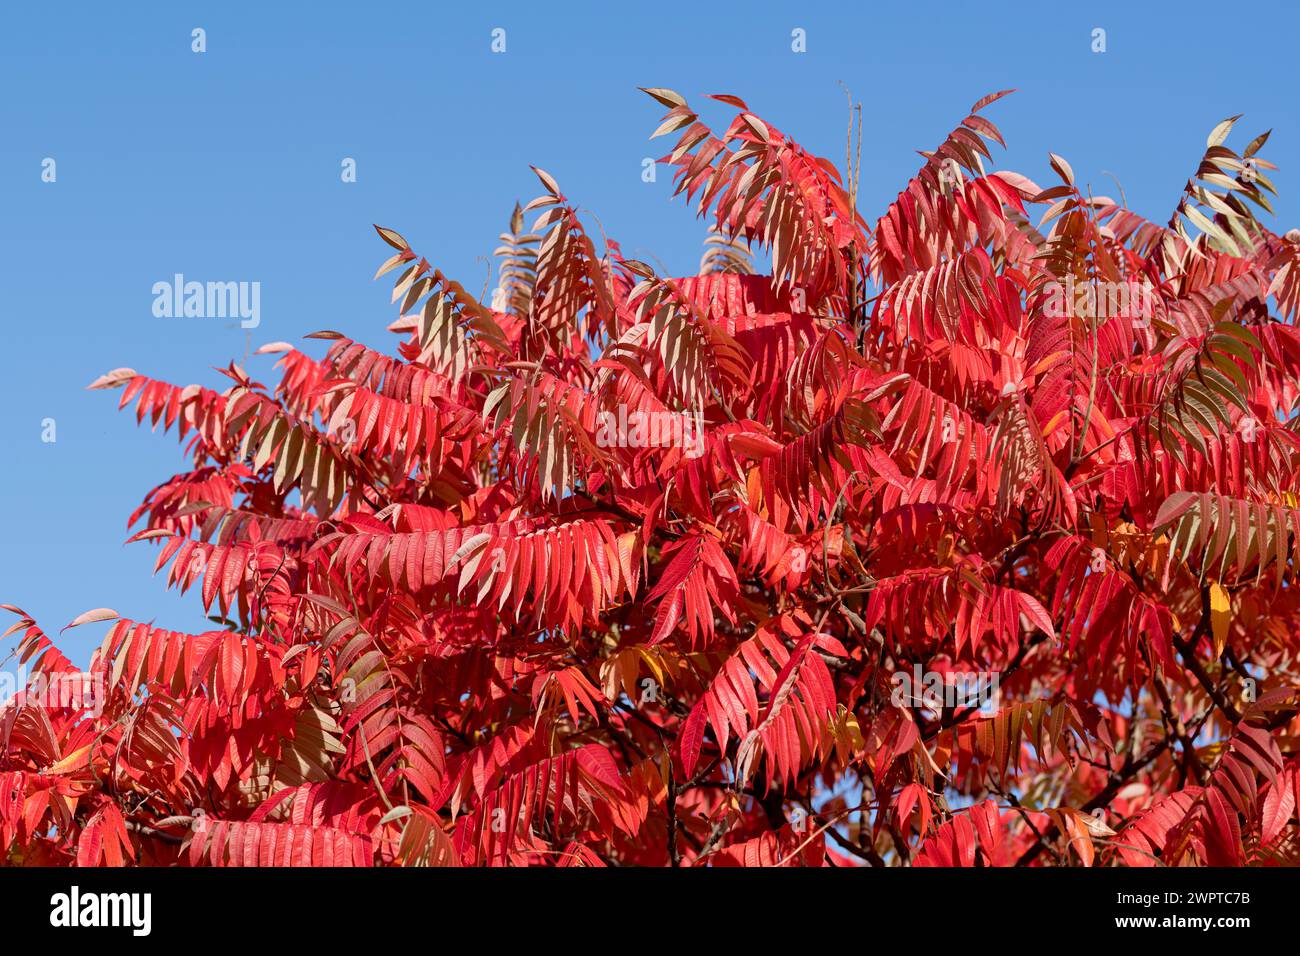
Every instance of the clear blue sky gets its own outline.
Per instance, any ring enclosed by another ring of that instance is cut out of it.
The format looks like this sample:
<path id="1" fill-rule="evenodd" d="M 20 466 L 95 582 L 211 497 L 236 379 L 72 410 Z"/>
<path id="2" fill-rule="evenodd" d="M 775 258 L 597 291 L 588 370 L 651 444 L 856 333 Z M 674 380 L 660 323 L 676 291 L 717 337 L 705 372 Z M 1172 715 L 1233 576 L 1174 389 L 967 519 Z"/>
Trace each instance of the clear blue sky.
<path id="1" fill-rule="evenodd" d="M 1277 231 L 1300 225 L 1300 132 L 1294 47 L 1300 16 L 1293 5 L 1128 2 L 985 4 L 871 3 L 415 3 L 396 7 L 359 3 L 6 3 L 0 13 L 0 298 L 6 336 L 0 391 L 0 600 L 26 607 L 52 635 L 81 611 L 101 606 L 176 629 L 204 629 L 197 599 L 172 595 L 151 572 L 156 551 L 146 543 L 124 547 L 127 517 L 149 488 L 184 467 L 179 445 L 115 411 L 118 393 L 83 391 L 94 377 L 120 365 L 175 382 L 224 387 L 212 368 L 264 343 L 333 327 L 371 345 L 393 346 L 387 294 L 371 277 L 386 251 L 369 226 L 374 221 L 397 229 L 434 263 L 476 291 L 513 204 L 540 191 L 527 164 L 542 166 L 633 255 L 693 271 L 704 230 L 682 202 L 669 202 L 669 177 L 643 184 L 640 161 L 661 148 L 646 141 L 662 110 L 635 87 L 671 86 L 700 106 L 706 93 L 731 92 L 814 151 L 842 163 L 846 112 L 841 80 L 866 104 L 861 207 L 871 222 L 919 165 L 914 150 L 934 147 L 983 93 L 1013 86 L 1021 91 L 989 110 L 1011 147 L 995 164 L 1048 182 L 1047 150 L 1066 156 L 1080 180 L 1113 195 L 1115 174 L 1135 210 L 1164 221 L 1216 121 L 1244 111 L 1233 145 L 1270 126 L 1276 131 L 1264 155 L 1280 165 Z M 155 319 L 151 286 L 179 272 L 193 279 L 261 282 L 261 326 L 247 333 L 226 319 Z M 102 624 L 67 632 L 60 643 L 82 662 L 105 631 Z M 358 182 L 340 182 L 342 158 L 356 159 Z M 1107 30 L 1105 54 L 1090 52 L 1093 27 Z M 207 53 L 190 52 L 194 27 L 207 31 Z M 506 29 L 506 53 L 491 53 L 491 30 Z M 806 30 L 807 53 L 790 51 L 794 28 Z M 57 182 L 40 181 L 45 157 L 57 161 Z M 45 418 L 57 420 L 57 442 L 40 440 Z M 269 382 L 271 359 L 255 358 L 250 369 Z"/>

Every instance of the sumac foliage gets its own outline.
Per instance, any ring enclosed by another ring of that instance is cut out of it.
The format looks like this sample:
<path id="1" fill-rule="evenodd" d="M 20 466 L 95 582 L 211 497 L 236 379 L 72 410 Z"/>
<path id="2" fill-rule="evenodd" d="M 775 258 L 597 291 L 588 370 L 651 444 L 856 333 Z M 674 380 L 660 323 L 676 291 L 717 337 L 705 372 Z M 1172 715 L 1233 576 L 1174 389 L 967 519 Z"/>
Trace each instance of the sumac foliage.
<path id="1" fill-rule="evenodd" d="M 139 421 L 180 437 L 192 467 L 151 489 L 130 522 L 169 586 L 192 591 L 212 626 L 180 634 L 102 608 L 73 623 L 111 622 L 87 672 L 104 690 L 93 702 L 22 693 L 0 712 L 0 840 L 9 863 L 88 865 L 1265 865 L 1298 862 L 1296 721 L 1300 456 L 1295 410 L 1300 382 L 1300 234 L 1275 235 L 1259 221 L 1273 191 L 1262 136 L 1235 152 L 1221 123 L 1163 225 L 1093 192 L 1054 154 L 1049 186 L 988 168 L 1001 137 L 981 99 L 873 222 L 856 212 L 857 183 L 728 96 L 714 97 L 735 117 L 717 133 L 674 91 L 655 89 L 676 190 L 709 224 L 700 273 L 674 278 L 622 255 L 549 176 L 502 236 L 497 293 L 484 304 L 386 227 L 380 275 L 393 284 L 395 355 L 322 330 L 310 354 L 282 341 L 259 349 L 280 379 L 271 386 L 231 363 L 226 388 L 180 387 L 122 368 L 99 379 Z M 28 616 L 13 607 L 22 662 L 50 686 L 80 672 Z"/>

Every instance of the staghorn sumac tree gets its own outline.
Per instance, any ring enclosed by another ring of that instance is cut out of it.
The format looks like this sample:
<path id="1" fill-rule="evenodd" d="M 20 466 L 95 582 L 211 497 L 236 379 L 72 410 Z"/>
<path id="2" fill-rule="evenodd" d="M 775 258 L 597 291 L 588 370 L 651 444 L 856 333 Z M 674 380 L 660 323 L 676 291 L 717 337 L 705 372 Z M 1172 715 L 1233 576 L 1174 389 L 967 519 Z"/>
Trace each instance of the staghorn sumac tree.
<path id="1" fill-rule="evenodd" d="M 711 226 L 699 274 L 671 279 L 595 240 L 552 176 L 501 237 L 498 290 L 486 306 L 384 227 L 400 343 L 394 358 L 329 331 L 323 359 L 275 342 L 279 383 L 269 388 L 232 363 L 224 391 L 172 385 L 120 368 L 90 386 L 122 389 L 121 406 L 187 441 L 193 468 L 153 488 L 130 520 L 173 586 L 194 590 L 218 629 L 178 634 L 100 608 L 72 623 L 113 622 L 84 676 L 17 607 L 20 658 L 45 689 L 83 677 L 102 690 L 91 700 L 22 692 L 0 712 L 0 838 L 9 863 L 98 865 L 1066 865 L 1298 863 L 1296 728 L 1300 451 L 1294 415 L 1300 371 L 1300 234 L 1274 235 L 1255 217 L 1273 191 L 1259 136 L 1239 154 L 1225 145 L 1234 121 L 1221 123 L 1163 226 L 1079 186 L 1066 160 L 1052 155 L 1053 186 L 985 168 L 1001 136 L 979 101 L 873 224 L 856 212 L 857 176 L 809 153 L 731 96 L 715 97 L 738 114 L 719 136 L 675 92 L 656 88 L 677 189 Z"/>

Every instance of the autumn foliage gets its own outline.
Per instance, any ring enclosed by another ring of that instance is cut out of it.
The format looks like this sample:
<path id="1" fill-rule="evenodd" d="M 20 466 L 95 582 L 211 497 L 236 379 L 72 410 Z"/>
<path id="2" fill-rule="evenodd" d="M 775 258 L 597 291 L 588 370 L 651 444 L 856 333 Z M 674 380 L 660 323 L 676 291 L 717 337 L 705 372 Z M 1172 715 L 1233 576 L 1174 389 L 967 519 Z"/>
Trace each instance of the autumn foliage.
<path id="1" fill-rule="evenodd" d="M 1300 636 L 1300 440 L 1294 415 L 1300 381 L 1300 234 L 1275 235 L 1259 221 L 1273 190 L 1261 135 L 1238 153 L 1226 145 L 1234 121 L 1220 123 L 1163 225 L 1079 184 L 1065 159 L 1050 155 L 1051 185 L 987 168 L 1001 137 L 980 100 L 874 222 L 856 212 L 857 176 L 809 153 L 732 96 L 714 97 L 736 116 L 719 136 L 673 91 L 656 89 L 677 190 L 711 226 L 698 275 L 670 278 L 620 253 L 541 169 L 542 195 L 515 213 L 501 241 L 497 292 L 484 304 L 385 227 L 398 355 L 383 354 L 329 330 L 322 359 L 279 341 L 257 351 L 277 358 L 274 387 L 232 363 L 222 392 L 116 369 L 91 386 L 121 389 L 121 408 L 183 440 L 192 467 L 151 489 L 130 522 L 169 585 L 194 592 L 213 629 L 179 634 L 102 608 L 73 623 L 111 622 L 86 675 L 17 607 L 20 661 L 48 687 L 79 676 L 103 688 L 92 700 L 22 693 L 0 711 L 0 843 L 9 863 L 32 865 L 1265 865 L 1300 862 L 1296 748 Z M 975 674 L 994 677 L 997 694 L 979 702 L 945 693 Z"/>

